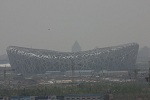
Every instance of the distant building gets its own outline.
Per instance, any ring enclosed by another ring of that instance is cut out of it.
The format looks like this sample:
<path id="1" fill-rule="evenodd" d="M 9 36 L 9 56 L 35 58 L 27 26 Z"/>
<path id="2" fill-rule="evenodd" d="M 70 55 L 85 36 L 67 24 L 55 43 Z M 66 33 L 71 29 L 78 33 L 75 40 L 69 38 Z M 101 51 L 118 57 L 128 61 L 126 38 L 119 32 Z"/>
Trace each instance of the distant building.
<path id="1" fill-rule="evenodd" d="M 9 60 L 7 54 L 2 54 L 4 55 L 0 55 L 0 64 L 8 64 L 9 62 Z"/>
<path id="2" fill-rule="evenodd" d="M 81 47 L 77 41 L 76 40 L 72 47 L 72 52 L 80 52 L 82 50 Z"/>
<path id="3" fill-rule="evenodd" d="M 142 49 L 141 47 L 138 53 L 138 56 L 141 57 L 146 58 L 150 57 L 150 48 L 146 46 L 145 45 Z"/>
<path id="4" fill-rule="evenodd" d="M 137 62 L 146 62 L 148 65 L 148 61 L 150 61 L 150 48 L 146 46 L 144 46 L 144 47 L 139 49 L 138 55 L 137 58 Z"/>

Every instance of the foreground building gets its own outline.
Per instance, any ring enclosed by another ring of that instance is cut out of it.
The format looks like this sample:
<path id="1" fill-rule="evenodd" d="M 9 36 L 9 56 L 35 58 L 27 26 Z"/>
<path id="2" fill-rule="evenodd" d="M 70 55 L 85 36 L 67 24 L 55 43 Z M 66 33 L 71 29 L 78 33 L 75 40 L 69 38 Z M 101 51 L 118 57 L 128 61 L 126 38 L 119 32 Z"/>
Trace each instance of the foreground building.
<path id="1" fill-rule="evenodd" d="M 77 52 L 71 53 L 73 52 L 61 52 L 49 50 L 37 49 L 27 48 L 14 46 L 10 46 L 7 48 L 7 52 L 11 66 L 17 73 L 32 74 L 30 73 L 35 74 L 44 73 L 47 71 L 59 71 L 76 70 L 94 70 L 98 71 L 103 70 L 128 70 L 135 66 L 138 51 L 139 45 L 135 43 L 128 43 L 130 44 L 126 44 L 117 46 L 101 48 L 97 48 L 92 50 Z"/>
<path id="2" fill-rule="evenodd" d="M 56 95 L 46 96 L 23 96 L 9 97 L 0 97 L 0 100 L 111 100 L 108 98 L 110 98 L 109 94 L 105 95 L 103 94 L 105 93 L 100 93 L 102 94 L 73 94 L 61 96 Z"/>
<path id="3" fill-rule="evenodd" d="M 64 96 L 64 100 L 104 100 L 104 95 L 102 94 L 72 94 Z M 105 100 L 109 100 L 109 96 L 108 98 Z"/>

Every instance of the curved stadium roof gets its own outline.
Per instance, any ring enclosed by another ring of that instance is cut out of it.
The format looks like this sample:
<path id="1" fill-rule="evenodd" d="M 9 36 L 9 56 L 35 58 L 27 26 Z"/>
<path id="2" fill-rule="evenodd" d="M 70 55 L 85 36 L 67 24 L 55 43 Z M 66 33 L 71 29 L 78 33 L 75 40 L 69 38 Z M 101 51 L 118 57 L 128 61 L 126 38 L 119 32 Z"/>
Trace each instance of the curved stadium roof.
<path id="1" fill-rule="evenodd" d="M 37 49 L 28 48 L 13 46 L 9 46 L 7 49 L 7 51 L 10 63 L 12 67 L 12 68 L 16 69 L 16 72 L 19 73 L 45 73 L 45 71 L 54 71 L 58 70 L 63 71 L 70 70 L 73 65 L 75 69 L 79 70 L 83 69 L 86 70 L 90 69 L 95 70 L 100 70 L 104 69 L 109 70 L 126 70 L 134 66 L 134 64 L 135 64 L 139 46 L 137 43 L 130 43 L 128 44 L 127 44 L 116 46 L 111 47 L 99 48 L 91 50 L 78 52 L 72 53 L 74 52 L 61 52 L 49 50 Z"/>

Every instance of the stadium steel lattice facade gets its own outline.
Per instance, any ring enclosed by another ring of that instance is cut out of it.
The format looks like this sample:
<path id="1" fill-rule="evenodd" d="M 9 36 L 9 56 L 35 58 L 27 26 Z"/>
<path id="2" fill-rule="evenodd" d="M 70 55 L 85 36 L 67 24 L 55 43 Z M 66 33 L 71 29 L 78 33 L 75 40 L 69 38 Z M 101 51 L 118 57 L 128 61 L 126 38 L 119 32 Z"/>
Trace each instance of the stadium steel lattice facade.
<path id="1" fill-rule="evenodd" d="M 73 65 L 75 70 L 98 70 L 96 71 L 103 70 L 127 70 L 131 68 L 135 65 L 138 51 L 139 45 L 136 43 L 128 43 L 130 44 L 126 44 L 117 46 L 101 48 L 97 48 L 92 50 L 78 52 L 72 53 L 74 52 L 61 52 L 48 50 L 38 49 L 27 48 L 14 46 L 10 46 L 7 48 L 7 52 L 11 66 L 17 73 L 25 73 L 23 74 L 31 73 L 35 73 L 33 74 L 40 73 L 44 73 L 47 71 L 62 71 L 71 70 Z"/>

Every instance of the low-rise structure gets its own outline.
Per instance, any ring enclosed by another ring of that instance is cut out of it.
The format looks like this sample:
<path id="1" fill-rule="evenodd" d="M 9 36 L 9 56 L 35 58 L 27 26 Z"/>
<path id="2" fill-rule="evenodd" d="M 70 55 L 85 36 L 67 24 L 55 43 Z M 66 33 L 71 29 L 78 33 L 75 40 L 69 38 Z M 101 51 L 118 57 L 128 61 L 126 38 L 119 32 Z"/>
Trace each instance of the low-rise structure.
<path id="1" fill-rule="evenodd" d="M 68 95 L 64 96 L 64 100 L 104 100 L 104 95 L 102 94 L 71 94 L 73 95 Z"/>

